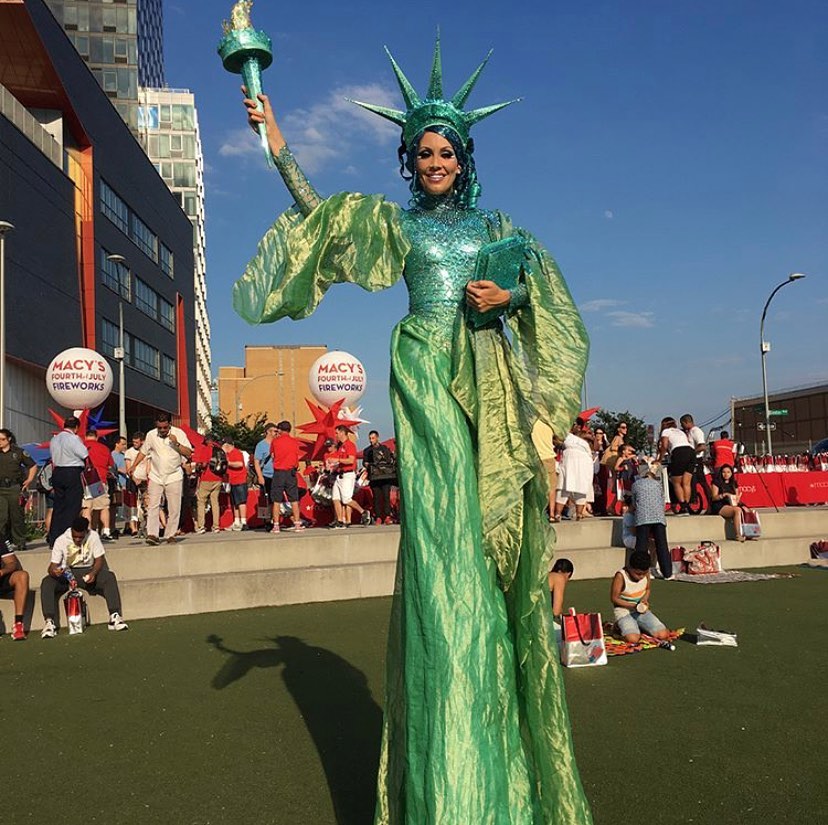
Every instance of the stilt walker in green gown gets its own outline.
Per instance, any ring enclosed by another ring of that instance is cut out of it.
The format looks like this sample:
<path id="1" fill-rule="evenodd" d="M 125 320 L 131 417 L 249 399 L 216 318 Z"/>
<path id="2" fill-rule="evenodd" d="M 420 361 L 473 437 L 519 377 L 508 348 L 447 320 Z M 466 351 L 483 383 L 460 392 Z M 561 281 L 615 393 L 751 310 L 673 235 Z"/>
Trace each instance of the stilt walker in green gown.
<path id="1" fill-rule="evenodd" d="M 264 95 L 264 113 L 246 99 L 250 125 L 266 124 L 269 147 L 297 206 L 276 219 L 234 290 L 234 309 L 252 324 L 310 316 L 332 283 L 352 282 L 372 291 L 390 287 L 402 274 L 410 293 L 410 312 L 395 328 L 391 344 L 391 397 L 395 421 L 402 507 L 401 538 L 389 640 L 384 728 L 375 825 L 582 825 L 593 821 L 577 774 L 558 652 L 555 646 L 547 579 L 555 536 L 543 513 L 548 501 L 547 476 L 529 436 L 539 418 L 563 436 L 576 416 L 589 345 L 582 322 L 555 262 L 531 235 L 513 226 L 503 213 L 476 208 L 480 191 L 468 129 L 508 103 L 468 111 L 463 108 L 486 60 L 452 98 L 444 98 L 439 38 L 427 93 L 422 100 L 389 53 L 406 110 L 358 104 L 402 126 L 401 169 L 413 193 L 407 210 L 378 197 L 346 193 L 320 199 L 293 159 Z M 499 285 L 496 276 L 479 279 L 479 249 L 508 238 L 519 259 L 511 289 Z"/>

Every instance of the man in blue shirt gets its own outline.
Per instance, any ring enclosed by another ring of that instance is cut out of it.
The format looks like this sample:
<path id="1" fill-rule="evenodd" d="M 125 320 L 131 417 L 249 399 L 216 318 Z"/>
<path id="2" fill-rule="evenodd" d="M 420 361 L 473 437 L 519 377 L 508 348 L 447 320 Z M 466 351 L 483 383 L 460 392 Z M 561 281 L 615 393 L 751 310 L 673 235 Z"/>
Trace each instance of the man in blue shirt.
<path id="1" fill-rule="evenodd" d="M 53 469 L 52 479 L 54 502 L 52 518 L 47 540 L 50 547 L 54 545 L 56 538 L 68 530 L 81 511 L 83 498 L 83 486 L 81 477 L 88 454 L 87 448 L 77 434 L 80 426 L 79 420 L 73 415 L 64 420 L 64 429 L 52 438 L 50 444 L 50 452 Z"/>
<path id="2" fill-rule="evenodd" d="M 277 428 L 274 423 L 270 422 L 265 425 L 265 437 L 257 443 L 254 452 L 254 467 L 260 491 L 264 491 L 268 512 L 271 512 L 270 490 L 274 472 L 271 450 L 271 444 L 277 433 Z M 266 521 L 264 529 L 269 530 L 272 525 Z"/>
<path id="3" fill-rule="evenodd" d="M 126 466 L 125 451 L 127 447 L 127 440 L 125 436 L 119 436 L 111 453 L 113 461 L 115 465 L 115 489 L 111 491 L 110 496 L 111 503 L 110 508 L 110 524 L 112 525 L 114 537 L 118 538 L 119 532 L 117 529 L 117 511 L 119 506 L 123 505 L 123 494 L 126 488 L 127 477 Z"/>

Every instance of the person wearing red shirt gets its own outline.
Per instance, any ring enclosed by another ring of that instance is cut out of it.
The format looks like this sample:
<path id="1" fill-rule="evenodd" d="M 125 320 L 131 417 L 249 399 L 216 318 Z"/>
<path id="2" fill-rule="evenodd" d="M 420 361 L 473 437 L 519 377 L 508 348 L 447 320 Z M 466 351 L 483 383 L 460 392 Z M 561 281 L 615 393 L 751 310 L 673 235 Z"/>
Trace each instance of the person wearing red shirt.
<path id="1" fill-rule="evenodd" d="M 721 438 L 711 444 L 710 449 L 713 460 L 714 470 L 726 465 L 735 467 L 735 443 L 729 439 L 727 431 L 721 431 Z"/>
<path id="2" fill-rule="evenodd" d="M 84 443 L 88 452 L 88 460 L 97 473 L 104 488 L 103 494 L 95 497 L 84 497 L 81 515 L 89 520 L 93 529 L 98 529 L 101 534 L 101 540 L 105 542 L 115 541 L 110 530 L 110 497 L 108 491 L 108 481 L 110 473 L 110 468 L 115 466 L 110 450 L 104 442 L 99 441 L 96 428 L 88 427 Z"/>
<path id="3" fill-rule="evenodd" d="M 299 496 L 297 473 L 300 457 L 300 441 L 290 435 L 291 424 L 284 419 L 276 425 L 276 434 L 270 445 L 273 470 L 270 492 L 273 525 L 271 533 L 280 533 L 280 507 L 285 500 L 290 503 L 292 512 L 292 526 L 288 530 L 299 531 L 305 529 L 300 517 Z"/>
<path id="4" fill-rule="evenodd" d="M 216 473 L 211 466 L 214 449 L 221 449 L 218 445 L 205 439 L 203 444 L 195 449 L 192 459 L 196 465 L 199 478 L 196 494 L 197 507 L 196 516 L 196 533 L 201 534 L 206 533 L 206 503 L 209 498 L 212 514 L 212 532 L 216 533 L 220 532 L 220 509 L 219 496 L 222 485 L 222 476 Z"/>
<path id="5" fill-rule="evenodd" d="M 343 529 L 347 527 L 350 521 L 350 508 L 356 509 L 361 515 L 361 524 L 365 526 L 371 523 L 371 515 L 369 511 L 361 507 L 353 498 L 356 476 L 357 451 L 356 446 L 348 437 L 350 431 L 345 426 L 341 425 L 336 428 L 337 446 L 330 458 L 326 460 L 329 470 L 335 471 L 337 475 L 332 488 L 332 497 L 335 511 L 336 519 L 330 526 L 334 529 Z"/>
<path id="6" fill-rule="evenodd" d="M 229 437 L 224 437 L 222 448 L 227 455 L 227 477 L 230 487 L 230 499 L 233 510 L 234 520 L 231 530 L 236 531 L 245 531 L 249 529 L 246 516 L 248 489 L 247 479 L 248 475 L 243 453 L 240 449 L 235 448 L 233 439 Z"/>

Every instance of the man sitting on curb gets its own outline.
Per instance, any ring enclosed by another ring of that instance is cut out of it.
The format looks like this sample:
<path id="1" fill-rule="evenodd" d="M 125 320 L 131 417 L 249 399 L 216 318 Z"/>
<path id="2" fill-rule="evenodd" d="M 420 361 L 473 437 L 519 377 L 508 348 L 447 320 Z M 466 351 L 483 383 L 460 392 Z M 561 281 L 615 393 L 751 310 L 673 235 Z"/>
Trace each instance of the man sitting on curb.
<path id="1" fill-rule="evenodd" d="M 20 562 L 14 552 L 6 550 L 4 545 L 0 544 L 5 549 L 0 558 L 0 596 L 12 595 L 14 603 L 14 622 L 12 632 L 12 639 L 16 641 L 25 640 L 24 619 L 25 604 L 29 589 L 29 574 L 21 568 Z"/>
<path id="2" fill-rule="evenodd" d="M 47 576 L 41 581 L 41 603 L 45 624 L 40 637 L 45 639 L 54 638 L 57 634 L 56 619 L 58 598 L 71 586 L 65 574 L 68 569 L 79 587 L 94 595 L 104 595 L 110 615 L 108 629 L 112 631 L 128 630 L 128 626 L 121 617 L 121 600 L 116 577 L 105 564 L 105 551 L 98 533 L 89 530 L 89 521 L 83 517 L 78 517 L 72 523 L 71 527 L 56 539 L 53 547 Z"/>

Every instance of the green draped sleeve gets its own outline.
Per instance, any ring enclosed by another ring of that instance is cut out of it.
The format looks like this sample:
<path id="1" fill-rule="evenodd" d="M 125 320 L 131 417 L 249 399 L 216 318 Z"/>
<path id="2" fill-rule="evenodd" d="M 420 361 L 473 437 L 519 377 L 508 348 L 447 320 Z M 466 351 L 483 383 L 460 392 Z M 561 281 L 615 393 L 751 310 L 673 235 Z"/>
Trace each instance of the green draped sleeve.
<path id="1" fill-rule="evenodd" d="M 518 235 L 526 239 L 529 252 L 522 268 L 526 297 L 506 314 L 506 324 L 510 332 L 511 346 L 507 343 L 497 323 L 475 330 L 458 318 L 453 335 L 451 392 L 466 414 L 478 438 L 478 486 L 483 522 L 484 549 L 496 562 L 503 587 L 508 589 L 516 577 L 524 543 L 524 505 L 516 490 L 525 490 L 532 479 L 547 479 L 529 435 L 537 420 L 547 423 L 562 439 L 580 410 L 580 394 L 589 351 L 588 337 L 579 313 L 555 261 L 528 232 L 514 228 L 506 215 L 498 214 L 499 237 Z M 528 562 L 533 568 L 533 577 L 545 576 L 552 544 L 550 540 L 542 554 Z M 543 511 L 548 490 L 535 505 Z"/>
<path id="2" fill-rule="evenodd" d="M 401 230 L 399 206 L 384 200 L 383 196 L 342 193 L 327 198 L 305 218 L 295 210 L 284 212 L 262 238 L 255 256 L 233 288 L 233 307 L 250 324 L 269 323 L 284 317 L 298 319 L 307 317 L 315 310 L 329 287 L 335 283 L 354 283 L 369 291 L 376 291 L 392 286 L 400 277 L 409 245 Z"/>

